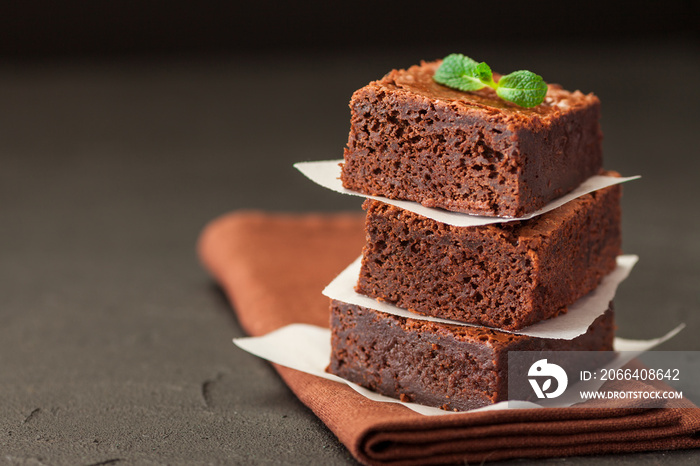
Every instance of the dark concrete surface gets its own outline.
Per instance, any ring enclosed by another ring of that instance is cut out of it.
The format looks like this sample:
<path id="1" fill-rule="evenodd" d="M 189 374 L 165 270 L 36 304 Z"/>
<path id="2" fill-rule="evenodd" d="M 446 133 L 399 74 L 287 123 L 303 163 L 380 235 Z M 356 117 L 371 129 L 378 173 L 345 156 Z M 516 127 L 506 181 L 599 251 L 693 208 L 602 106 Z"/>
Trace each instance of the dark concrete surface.
<path id="1" fill-rule="evenodd" d="M 698 215 L 700 152 L 698 141 L 700 90 L 695 84 L 700 73 L 697 42 L 585 45 L 552 44 L 538 48 L 475 46 L 473 50 L 417 49 L 341 56 L 276 56 L 179 61 L 44 62 L 0 65 L 0 465 L 175 464 L 354 464 L 353 459 L 314 415 L 298 402 L 267 363 L 234 348 L 231 338 L 243 335 L 226 301 L 198 263 L 193 249 L 199 232 L 208 221 L 230 210 L 311 211 L 359 210 L 360 201 L 313 186 L 291 167 L 295 160 L 341 158 L 348 128 L 347 102 L 353 90 L 393 68 L 459 51 L 488 62 L 495 70 L 531 69 L 566 87 L 596 92 L 603 101 L 606 167 L 628 175 L 641 174 L 644 178 L 624 187 L 624 250 L 641 255 L 640 263 L 620 289 L 616 301 L 619 336 L 650 339 L 684 322 L 689 326 L 662 350 L 700 350 L 700 219 Z M 697 464 L 700 458 L 695 450 L 598 457 L 509 462 L 515 464 Z"/>

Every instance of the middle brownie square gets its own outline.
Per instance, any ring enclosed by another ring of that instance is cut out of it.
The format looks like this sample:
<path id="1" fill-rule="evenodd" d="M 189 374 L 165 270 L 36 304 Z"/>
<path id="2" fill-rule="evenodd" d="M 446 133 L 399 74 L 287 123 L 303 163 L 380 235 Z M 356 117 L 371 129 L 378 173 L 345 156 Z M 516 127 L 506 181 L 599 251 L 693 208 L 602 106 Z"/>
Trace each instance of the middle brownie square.
<path id="1" fill-rule="evenodd" d="M 566 311 L 568 306 L 597 287 L 603 277 L 616 267 L 616 258 L 621 252 L 620 203 L 621 187 L 617 185 L 585 195 L 549 212 L 529 220 L 509 222 L 473 227 L 457 227 L 442 223 L 378 201 L 368 200 L 362 205 L 366 212 L 366 238 L 357 292 L 417 313 L 508 330 L 517 330 Z"/>

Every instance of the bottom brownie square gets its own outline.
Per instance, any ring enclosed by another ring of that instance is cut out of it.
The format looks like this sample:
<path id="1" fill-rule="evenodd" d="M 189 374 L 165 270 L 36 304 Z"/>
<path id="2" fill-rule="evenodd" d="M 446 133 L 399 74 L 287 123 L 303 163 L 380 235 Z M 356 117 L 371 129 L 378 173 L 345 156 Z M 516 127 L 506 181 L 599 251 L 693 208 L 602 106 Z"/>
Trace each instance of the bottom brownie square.
<path id="1" fill-rule="evenodd" d="M 546 339 L 508 333 L 487 328 L 444 324 L 399 317 L 332 299 L 331 306 L 331 361 L 327 371 L 378 393 L 405 401 L 457 411 L 468 410 L 507 400 L 508 351 L 612 351 L 614 334 L 613 305 L 591 325 L 586 333 L 572 340 Z"/>

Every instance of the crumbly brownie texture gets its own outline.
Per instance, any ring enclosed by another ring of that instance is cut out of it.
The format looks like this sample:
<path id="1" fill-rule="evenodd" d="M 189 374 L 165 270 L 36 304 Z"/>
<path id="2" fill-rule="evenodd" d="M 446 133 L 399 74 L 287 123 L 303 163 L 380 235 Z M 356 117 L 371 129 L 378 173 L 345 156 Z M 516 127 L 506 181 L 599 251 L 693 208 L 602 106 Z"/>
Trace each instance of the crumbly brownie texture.
<path id="1" fill-rule="evenodd" d="M 472 409 L 507 399 L 508 351 L 611 351 L 614 334 L 612 302 L 609 309 L 592 324 L 586 333 L 572 340 L 545 339 L 507 333 L 481 327 L 440 324 L 395 316 L 339 301 L 331 301 L 331 362 L 327 371 L 379 393 L 406 401 L 458 411 Z"/>
<path id="2" fill-rule="evenodd" d="M 499 99 L 491 88 L 469 93 L 451 89 L 434 82 L 432 77 L 440 61 L 413 66 L 407 70 L 395 70 L 355 92 L 351 100 L 351 125 L 341 176 L 344 187 L 368 194 L 415 201 L 427 206 L 468 213 L 492 216 L 517 217 L 534 211 L 573 189 L 590 176 L 598 174 L 602 166 L 602 135 L 599 124 L 600 102 L 595 95 L 563 90 L 559 85 L 550 84 L 544 103 L 530 109 L 522 108 Z"/>
<path id="3" fill-rule="evenodd" d="M 621 250 L 620 206 L 621 187 L 616 185 L 581 197 L 545 214 L 526 221 L 518 221 L 474 227 L 457 227 L 438 222 L 378 201 L 366 200 L 363 206 L 366 210 L 366 238 L 357 292 L 417 313 L 510 330 L 519 329 L 566 311 L 568 306 L 595 288 L 604 276 L 613 270 Z"/>

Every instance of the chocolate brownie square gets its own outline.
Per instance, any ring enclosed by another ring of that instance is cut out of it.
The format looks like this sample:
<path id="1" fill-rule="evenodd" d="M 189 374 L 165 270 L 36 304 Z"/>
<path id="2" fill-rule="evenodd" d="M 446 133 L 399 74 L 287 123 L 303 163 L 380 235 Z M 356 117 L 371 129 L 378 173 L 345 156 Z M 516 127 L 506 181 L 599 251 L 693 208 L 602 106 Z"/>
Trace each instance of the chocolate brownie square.
<path id="1" fill-rule="evenodd" d="M 431 78 L 441 62 L 437 61 L 403 70 L 395 70 L 355 92 L 351 100 L 351 126 L 341 176 L 343 187 L 367 194 L 418 202 L 426 206 L 479 215 L 517 217 L 538 210 L 552 200 L 572 190 L 586 179 L 600 172 L 602 165 L 602 135 L 599 124 L 600 102 L 595 95 L 568 91 L 550 83 L 544 103 L 532 108 L 522 108 L 502 100 L 489 88 L 473 92 L 463 92 L 442 86 Z"/>
<path id="2" fill-rule="evenodd" d="M 442 324 L 394 316 L 359 306 L 333 300 L 331 304 L 331 361 L 327 371 L 383 395 L 449 410 L 469 410 L 505 400 L 508 395 L 508 351 L 612 351 L 614 327 L 612 306 L 591 325 L 586 333 L 572 340 L 546 339 L 508 333 L 482 327 Z"/>
<path id="3" fill-rule="evenodd" d="M 457 227 L 445 224 L 378 201 L 368 200 L 362 205 L 366 210 L 366 243 L 363 249 L 362 265 L 356 291 L 360 293 L 420 314 L 510 330 L 519 329 L 567 311 L 568 306 L 597 287 L 603 277 L 616 267 L 616 258 L 621 252 L 620 200 L 622 187 L 615 185 L 583 196 L 545 214 L 526 220 L 471 227 Z"/>

